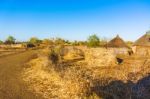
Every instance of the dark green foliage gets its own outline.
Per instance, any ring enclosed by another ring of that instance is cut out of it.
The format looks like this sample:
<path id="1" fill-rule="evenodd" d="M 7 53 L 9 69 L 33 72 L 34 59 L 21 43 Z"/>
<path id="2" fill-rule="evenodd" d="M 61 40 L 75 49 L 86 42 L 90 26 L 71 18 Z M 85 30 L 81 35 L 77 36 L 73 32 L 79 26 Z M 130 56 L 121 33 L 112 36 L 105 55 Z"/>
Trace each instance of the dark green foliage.
<path id="1" fill-rule="evenodd" d="M 71 44 L 75 46 L 79 45 L 78 41 L 75 40 L 75 41 Z"/>
<path id="2" fill-rule="evenodd" d="M 86 45 L 86 42 L 84 41 L 78 41 L 74 40 L 76 41 L 72 42 L 72 45 L 77 46 L 82 46 Z"/>
<path id="3" fill-rule="evenodd" d="M 33 38 L 30 38 L 29 43 L 32 44 L 36 45 L 41 43 L 42 41 L 39 39 L 35 37 L 31 37 Z"/>
<path id="4" fill-rule="evenodd" d="M 66 45 L 67 44 L 71 44 L 72 43 L 68 40 L 65 40 Z"/>
<path id="5" fill-rule="evenodd" d="M 3 41 L 0 40 L 0 44 L 3 44 Z"/>
<path id="6" fill-rule="evenodd" d="M 41 42 L 43 42 L 43 44 L 49 45 L 53 45 L 54 41 L 53 43 L 53 40 L 49 39 L 45 39 Z"/>
<path id="7" fill-rule="evenodd" d="M 56 38 L 55 43 L 57 45 L 64 45 L 65 44 L 65 40 L 61 38 Z"/>
<path id="8" fill-rule="evenodd" d="M 87 42 L 88 47 L 98 47 L 100 45 L 100 41 L 98 36 L 95 34 L 90 36 L 89 35 Z"/>
<path id="9" fill-rule="evenodd" d="M 35 45 L 31 43 L 27 43 L 26 46 L 27 48 L 31 48 L 36 46 Z"/>
<path id="10" fill-rule="evenodd" d="M 6 38 L 5 44 L 14 44 L 16 39 L 12 36 L 8 36 L 7 40 Z"/>
<path id="11" fill-rule="evenodd" d="M 29 43 L 28 41 L 29 45 L 39 46 L 42 42 L 43 41 L 35 37 L 31 37 L 33 38 L 30 38 Z"/>

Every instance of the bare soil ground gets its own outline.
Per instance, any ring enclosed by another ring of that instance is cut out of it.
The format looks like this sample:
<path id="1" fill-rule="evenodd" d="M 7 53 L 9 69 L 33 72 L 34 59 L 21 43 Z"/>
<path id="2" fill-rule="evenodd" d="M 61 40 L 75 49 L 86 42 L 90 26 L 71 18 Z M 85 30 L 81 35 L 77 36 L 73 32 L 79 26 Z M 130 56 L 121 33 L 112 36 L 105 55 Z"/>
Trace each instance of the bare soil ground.
<path id="1" fill-rule="evenodd" d="M 20 53 L 7 56 L 3 57 L 0 57 L 0 99 L 42 99 L 41 97 L 34 94 L 28 91 L 27 88 L 26 84 L 21 80 L 20 75 L 23 69 L 23 64 L 31 59 L 35 55 L 36 51 L 28 51 Z"/>

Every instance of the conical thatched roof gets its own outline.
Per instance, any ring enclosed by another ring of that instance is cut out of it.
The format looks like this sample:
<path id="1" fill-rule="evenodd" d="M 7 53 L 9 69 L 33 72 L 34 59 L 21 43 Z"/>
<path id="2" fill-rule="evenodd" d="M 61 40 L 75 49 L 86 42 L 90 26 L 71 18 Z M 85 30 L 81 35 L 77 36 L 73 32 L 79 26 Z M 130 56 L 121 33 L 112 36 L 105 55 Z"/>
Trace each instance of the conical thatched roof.
<path id="1" fill-rule="evenodd" d="M 147 31 L 145 35 L 144 35 L 136 41 L 135 40 L 134 46 L 150 46 L 150 30 L 148 33 Z"/>
<path id="2" fill-rule="evenodd" d="M 118 37 L 120 36 L 118 34 L 116 37 L 109 42 L 108 41 L 107 47 L 111 47 L 120 48 L 129 48 L 125 42 L 124 42 L 122 38 Z"/>

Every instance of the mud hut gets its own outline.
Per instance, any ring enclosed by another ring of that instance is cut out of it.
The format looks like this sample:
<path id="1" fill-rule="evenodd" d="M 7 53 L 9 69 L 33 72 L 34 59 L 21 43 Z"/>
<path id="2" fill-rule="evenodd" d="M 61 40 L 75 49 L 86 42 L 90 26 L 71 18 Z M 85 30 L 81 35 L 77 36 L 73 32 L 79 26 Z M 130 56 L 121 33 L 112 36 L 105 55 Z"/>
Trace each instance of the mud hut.
<path id="1" fill-rule="evenodd" d="M 145 32 L 147 33 L 145 34 L 136 41 L 135 42 L 133 45 L 132 49 L 135 54 L 142 55 L 143 56 L 144 55 L 145 56 L 150 55 L 150 31 L 147 31 L 149 32 Z"/>
<path id="2" fill-rule="evenodd" d="M 129 54 L 129 49 L 130 49 L 127 45 L 122 38 L 118 37 L 120 36 L 118 34 L 115 38 L 108 42 L 108 44 L 106 46 L 108 49 L 113 50 L 114 54 Z"/>

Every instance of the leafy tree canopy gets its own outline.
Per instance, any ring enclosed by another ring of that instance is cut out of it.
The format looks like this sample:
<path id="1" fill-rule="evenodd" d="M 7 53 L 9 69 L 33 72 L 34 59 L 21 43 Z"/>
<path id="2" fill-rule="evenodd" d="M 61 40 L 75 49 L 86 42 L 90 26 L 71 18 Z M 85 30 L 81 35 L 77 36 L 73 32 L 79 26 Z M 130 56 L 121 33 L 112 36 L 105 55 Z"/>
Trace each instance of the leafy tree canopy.
<path id="1" fill-rule="evenodd" d="M 57 45 L 64 45 L 65 44 L 65 40 L 61 38 L 56 38 L 55 43 Z"/>
<path id="2" fill-rule="evenodd" d="M 43 42 L 44 44 L 51 45 L 53 44 L 53 40 L 49 39 L 44 39 Z"/>
<path id="3" fill-rule="evenodd" d="M 87 43 L 89 47 L 95 47 L 99 46 L 100 42 L 99 37 L 95 34 L 90 36 L 89 36 L 87 40 Z"/>
<path id="4" fill-rule="evenodd" d="M 5 44 L 14 44 L 16 39 L 12 36 L 8 36 L 7 40 L 6 38 Z"/>
<path id="5" fill-rule="evenodd" d="M 3 44 L 3 41 L 0 40 L 0 44 Z"/>
<path id="6" fill-rule="evenodd" d="M 29 43 L 33 44 L 37 44 L 41 43 L 41 40 L 36 37 L 32 37 L 31 39 L 30 37 Z"/>

